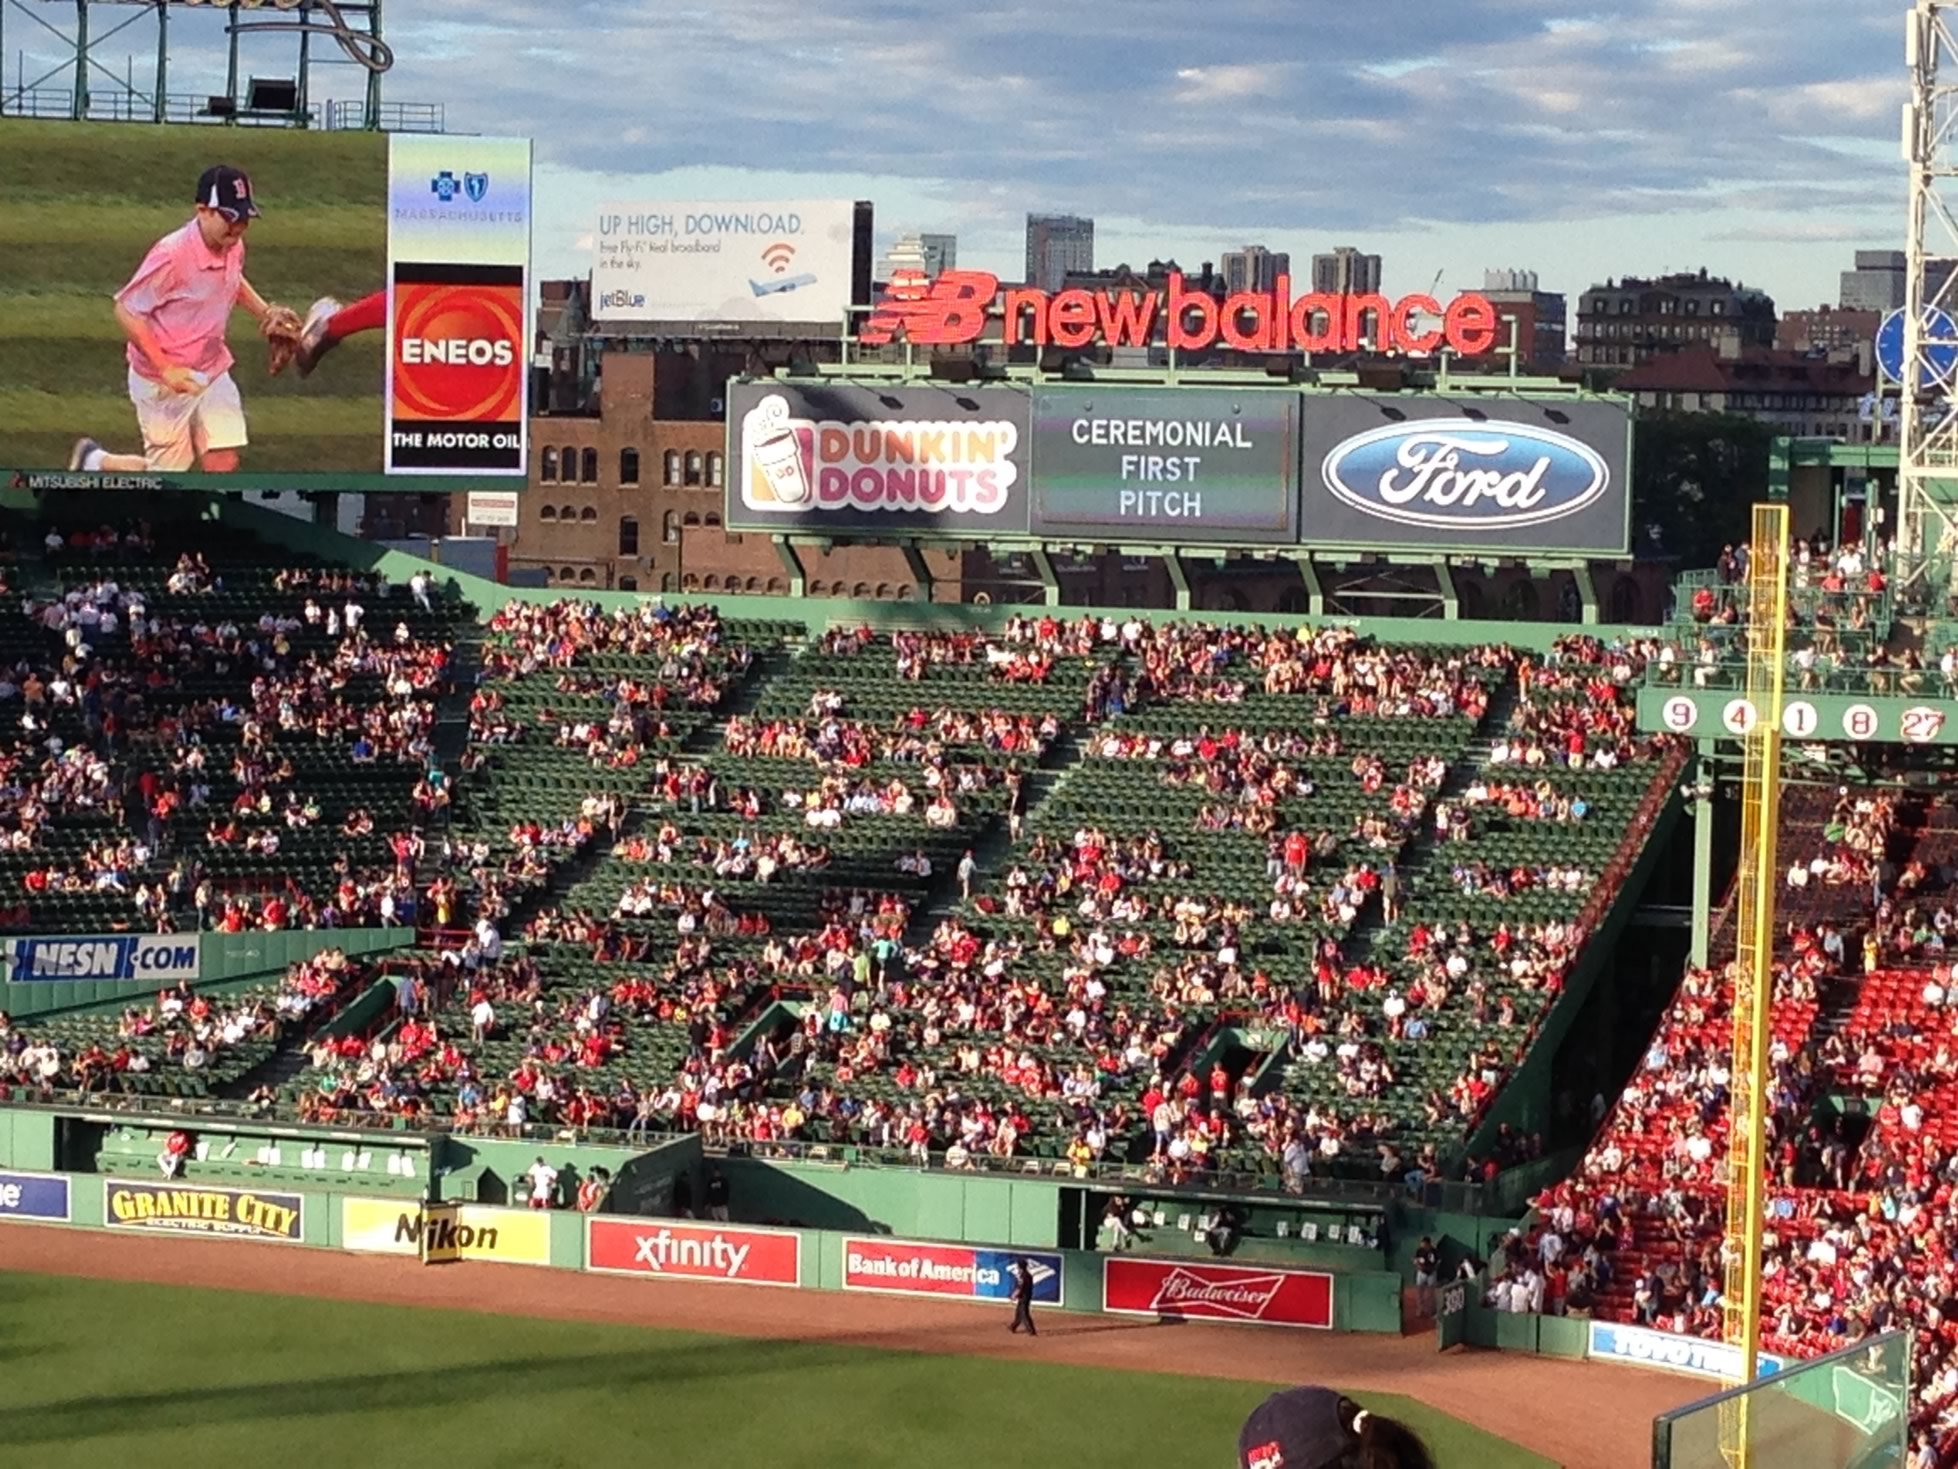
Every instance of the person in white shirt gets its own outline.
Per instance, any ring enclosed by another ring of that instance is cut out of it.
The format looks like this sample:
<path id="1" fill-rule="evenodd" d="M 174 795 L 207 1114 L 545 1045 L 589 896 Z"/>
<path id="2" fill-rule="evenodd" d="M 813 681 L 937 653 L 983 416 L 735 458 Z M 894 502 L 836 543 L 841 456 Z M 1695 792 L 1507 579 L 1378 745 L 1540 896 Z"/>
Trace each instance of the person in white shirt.
<path id="1" fill-rule="evenodd" d="M 539 1156 L 526 1172 L 530 1185 L 530 1206 L 534 1209 L 549 1209 L 555 1207 L 559 1170 L 548 1163 L 544 1157 Z"/>

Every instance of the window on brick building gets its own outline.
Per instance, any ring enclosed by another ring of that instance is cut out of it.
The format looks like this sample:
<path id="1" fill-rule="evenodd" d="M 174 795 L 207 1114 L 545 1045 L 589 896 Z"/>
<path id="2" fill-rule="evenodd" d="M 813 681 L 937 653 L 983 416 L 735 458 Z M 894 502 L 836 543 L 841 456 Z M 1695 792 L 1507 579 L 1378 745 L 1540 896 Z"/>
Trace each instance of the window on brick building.
<path id="1" fill-rule="evenodd" d="M 595 523 L 598 518 L 597 510 L 590 505 L 582 508 L 579 514 L 579 520 L 584 523 Z"/>
<path id="2" fill-rule="evenodd" d="M 685 457 L 685 484 L 689 486 L 698 486 L 703 484 L 704 476 L 703 458 L 699 451 L 688 451 Z"/>
<path id="3" fill-rule="evenodd" d="M 710 451 L 706 457 L 708 487 L 719 488 L 723 485 L 723 454 Z"/>
<path id="4" fill-rule="evenodd" d="M 618 589 L 635 593 L 638 589 L 637 577 L 629 575 L 618 578 Z"/>
<path id="5" fill-rule="evenodd" d="M 678 512 L 669 510 L 664 513 L 662 524 L 662 539 L 667 544 L 677 544 L 680 539 L 680 524 Z"/>
<path id="6" fill-rule="evenodd" d="M 581 452 L 580 480 L 584 483 L 597 483 L 599 475 L 597 448 L 587 447 Z"/>
<path id="7" fill-rule="evenodd" d="M 543 521 L 554 521 L 557 517 L 556 508 L 547 503 L 540 506 L 538 514 L 539 519 Z"/>
<path id="8" fill-rule="evenodd" d="M 555 482 L 558 477 L 558 454 L 554 447 L 547 446 L 542 449 L 539 473 L 540 482 Z"/>
<path id="9" fill-rule="evenodd" d="M 622 556 L 635 556 L 639 554 L 639 523 L 635 516 L 622 516 L 618 523 L 618 554 Z"/>
<path id="10" fill-rule="evenodd" d="M 618 481 L 623 485 L 638 485 L 640 477 L 640 452 L 635 446 L 620 449 Z"/>
<path id="11" fill-rule="evenodd" d="M 681 479 L 681 454 L 676 450 L 669 450 L 665 452 L 663 461 L 664 483 L 670 485 L 678 485 Z"/>

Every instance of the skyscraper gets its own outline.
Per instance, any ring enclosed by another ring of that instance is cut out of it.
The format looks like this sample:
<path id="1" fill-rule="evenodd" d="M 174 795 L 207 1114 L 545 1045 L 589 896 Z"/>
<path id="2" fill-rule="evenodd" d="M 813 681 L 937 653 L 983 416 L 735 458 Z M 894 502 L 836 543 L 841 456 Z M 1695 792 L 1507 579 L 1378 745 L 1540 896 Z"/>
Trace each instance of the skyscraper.
<path id="1" fill-rule="evenodd" d="M 1279 276 L 1289 274 L 1289 253 L 1273 252 L 1261 245 L 1249 244 L 1238 250 L 1223 252 L 1220 268 L 1228 291 L 1233 293 L 1245 291 L 1269 292 L 1274 286 Z"/>
<path id="2" fill-rule="evenodd" d="M 941 233 L 910 233 L 899 237 L 877 265 L 876 280 L 889 283 L 898 269 L 920 270 L 927 276 L 935 277 L 944 271 L 956 267 L 956 235 Z"/>
<path id="3" fill-rule="evenodd" d="M 1047 291 L 1061 290 L 1069 273 L 1085 273 L 1094 270 L 1094 223 L 1091 218 L 1069 215 L 1029 214 L 1026 220 L 1026 282 Z"/>
<path id="4" fill-rule="evenodd" d="M 1905 301 L 1907 259 L 1903 251 L 1859 251 L 1854 252 L 1854 269 L 1840 273 L 1839 307 L 1846 310 L 1886 312 L 1902 307 Z"/>
<path id="5" fill-rule="evenodd" d="M 1341 246 L 1329 254 L 1315 254 L 1312 260 L 1312 287 L 1314 292 L 1336 294 L 1371 294 L 1379 291 L 1382 277 L 1382 264 L 1380 255 L 1364 254 L 1355 247 Z"/>

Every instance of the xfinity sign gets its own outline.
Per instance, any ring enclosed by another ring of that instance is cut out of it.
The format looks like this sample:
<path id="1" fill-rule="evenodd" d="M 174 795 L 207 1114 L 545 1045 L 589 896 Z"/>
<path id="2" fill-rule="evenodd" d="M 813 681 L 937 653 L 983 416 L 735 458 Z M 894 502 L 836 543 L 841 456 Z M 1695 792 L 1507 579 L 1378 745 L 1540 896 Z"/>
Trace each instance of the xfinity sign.
<path id="1" fill-rule="evenodd" d="M 196 936 L 113 935 L 99 937 L 20 939 L 11 945 L 11 977 L 13 981 L 72 980 L 166 982 L 200 977 L 200 944 Z"/>

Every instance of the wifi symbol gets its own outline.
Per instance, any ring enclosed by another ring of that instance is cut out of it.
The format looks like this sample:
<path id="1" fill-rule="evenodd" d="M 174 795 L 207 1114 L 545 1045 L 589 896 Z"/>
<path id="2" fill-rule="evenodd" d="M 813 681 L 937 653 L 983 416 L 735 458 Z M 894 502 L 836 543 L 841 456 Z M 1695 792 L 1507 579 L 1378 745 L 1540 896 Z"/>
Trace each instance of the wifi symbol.
<path id="1" fill-rule="evenodd" d="M 778 241 L 766 247 L 762 253 L 762 260 L 777 275 L 784 274 L 795 254 L 795 248 L 790 242 Z"/>

